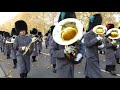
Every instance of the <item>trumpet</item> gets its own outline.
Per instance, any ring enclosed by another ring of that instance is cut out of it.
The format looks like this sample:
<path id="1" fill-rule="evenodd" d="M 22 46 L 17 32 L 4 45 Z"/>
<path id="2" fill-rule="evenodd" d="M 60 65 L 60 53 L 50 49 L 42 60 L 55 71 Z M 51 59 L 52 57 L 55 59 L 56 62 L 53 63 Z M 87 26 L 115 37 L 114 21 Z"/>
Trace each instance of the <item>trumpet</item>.
<path id="1" fill-rule="evenodd" d="M 69 18 L 65 19 L 59 22 L 55 27 L 53 31 L 52 37 L 53 35 L 53 39 L 57 44 L 61 45 L 64 45 L 65 47 L 66 52 L 67 50 L 67 48 L 72 45 L 73 49 L 73 52 L 71 53 L 65 52 L 67 53 L 65 53 L 68 58 L 68 59 L 72 59 L 71 58 L 76 56 L 76 50 L 77 52 L 76 47 L 78 39 L 79 41 L 83 36 L 83 27 L 82 23 L 78 20 L 74 18 Z M 72 44 L 75 44 L 74 45 L 74 47 L 73 45 Z"/>

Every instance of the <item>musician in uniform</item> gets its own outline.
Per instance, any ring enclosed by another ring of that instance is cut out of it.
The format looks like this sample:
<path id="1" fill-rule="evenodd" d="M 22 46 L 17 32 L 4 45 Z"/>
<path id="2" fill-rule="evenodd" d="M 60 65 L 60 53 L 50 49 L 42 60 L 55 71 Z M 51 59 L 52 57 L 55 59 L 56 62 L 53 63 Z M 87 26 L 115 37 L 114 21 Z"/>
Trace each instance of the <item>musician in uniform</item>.
<path id="1" fill-rule="evenodd" d="M 48 33 L 46 33 L 45 36 L 45 42 L 46 50 L 48 47 L 48 42 L 49 38 L 48 37 Z"/>
<path id="2" fill-rule="evenodd" d="M 100 69 L 99 61 L 98 46 L 100 42 L 101 42 L 103 38 L 99 36 L 92 31 L 93 27 L 95 27 L 97 25 L 101 25 L 102 21 L 102 16 L 100 14 L 96 14 L 92 16 L 91 15 L 88 28 L 87 32 L 84 37 L 84 43 L 86 50 L 86 63 L 84 72 L 85 76 L 85 78 L 102 78 L 101 70 Z"/>
<path id="3" fill-rule="evenodd" d="M 50 56 L 50 61 L 53 68 L 52 67 L 53 73 L 56 73 L 56 58 L 53 56 L 51 46 L 51 42 L 53 39 L 53 35 L 52 37 L 53 30 L 55 26 L 53 24 L 50 28 L 50 31 L 49 32 L 51 35 L 49 39 L 50 51 L 49 50 Z"/>
<path id="4" fill-rule="evenodd" d="M 43 43 L 42 37 L 43 37 L 41 32 L 38 32 L 38 38 L 37 45 L 37 49 L 39 53 L 40 54 L 41 54 L 42 46 L 42 41 Z"/>
<path id="5" fill-rule="evenodd" d="M 36 62 L 36 56 L 38 56 L 37 47 L 37 41 L 33 43 L 33 51 L 31 57 L 32 55 L 32 62 Z M 32 28 L 34 29 L 30 30 L 30 32 L 31 36 L 30 34 L 31 39 L 34 37 L 38 38 L 37 37 L 38 30 L 36 28 Z"/>
<path id="6" fill-rule="evenodd" d="M 116 75 L 116 71 L 115 73 L 116 69 L 116 65 L 115 52 L 117 49 L 117 45 L 115 45 L 116 43 L 116 41 L 111 39 L 107 36 L 109 36 L 108 34 L 104 41 L 105 45 L 105 54 L 106 66 L 105 70 L 110 72 L 112 75 Z M 108 24 L 107 26 L 107 30 L 112 29 L 110 28 L 114 28 L 114 24 Z M 111 43 L 107 40 L 109 39 L 111 42 Z"/>
<path id="7" fill-rule="evenodd" d="M 52 55 L 55 59 L 56 57 L 56 70 L 57 72 L 56 73 L 59 79 L 60 78 L 74 78 L 74 62 L 73 64 L 74 59 L 71 55 L 70 58 L 67 57 L 66 50 L 70 53 L 75 49 L 71 48 L 77 43 L 73 43 L 75 44 L 68 46 L 66 49 L 64 45 L 57 44 L 54 40 L 54 38 L 51 42 L 51 49 L 50 47 Z M 59 18 L 58 22 L 60 22 L 60 21 L 65 19 L 68 18 L 76 18 L 76 16 L 74 12 L 61 12 Z M 79 51 L 79 46 L 78 45 L 74 46 L 77 48 L 76 51 L 78 54 L 80 50 Z M 80 54 L 82 56 L 80 58 L 83 56 Z"/>
<path id="8" fill-rule="evenodd" d="M 0 47 L 2 53 L 2 31 L 0 31 Z"/>
<path id="9" fill-rule="evenodd" d="M 19 72 L 21 78 L 27 78 L 27 74 L 29 73 L 30 69 L 30 56 L 32 53 L 33 49 L 33 45 L 31 45 L 28 51 L 24 56 L 23 53 L 24 52 L 27 50 L 28 46 L 31 42 L 32 40 L 31 39 L 27 34 L 28 27 L 27 26 L 26 22 L 22 20 L 19 20 L 15 22 L 15 28 L 19 34 L 17 38 L 16 36 L 16 38 L 13 45 L 15 50 L 17 50 L 16 57 L 17 55 L 17 68 Z"/>
<path id="10" fill-rule="evenodd" d="M 15 29 L 16 28 L 12 28 L 11 35 L 11 41 L 12 45 L 11 50 L 11 57 L 13 60 L 14 67 L 12 68 L 16 68 L 17 66 L 17 60 L 16 55 L 16 51 L 13 46 L 13 44 L 15 40 L 15 39 L 18 35 L 18 34 Z"/>
<path id="11" fill-rule="evenodd" d="M 115 56 L 117 64 L 120 64 L 120 60 L 119 62 L 120 56 L 120 38 L 116 41 L 118 41 L 118 48 L 117 48 Z M 120 27 L 119 28 L 120 30 Z"/>
<path id="12" fill-rule="evenodd" d="M 2 37 L 1 41 L 2 40 L 1 42 L 2 46 L 1 45 L 2 50 L 0 51 L 4 52 L 4 41 L 3 43 L 4 35 L 4 31 L 1 32 Z"/>
<path id="13" fill-rule="evenodd" d="M 4 32 L 3 35 L 3 48 L 4 52 L 3 52 L 5 56 L 6 54 L 6 43 L 5 45 L 6 38 L 6 34 L 5 36 L 6 32 Z"/>
<path id="14" fill-rule="evenodd" d="M 7 56 L 7 59 L 10 59 L 11 49 L 11 44 L 7 43 L 6 41 L 10 41 L 9 42 L 11 41 L 10 34 L 11 33 L 6 32 L 4 33 L 5 37 L 5 55 Z"/>

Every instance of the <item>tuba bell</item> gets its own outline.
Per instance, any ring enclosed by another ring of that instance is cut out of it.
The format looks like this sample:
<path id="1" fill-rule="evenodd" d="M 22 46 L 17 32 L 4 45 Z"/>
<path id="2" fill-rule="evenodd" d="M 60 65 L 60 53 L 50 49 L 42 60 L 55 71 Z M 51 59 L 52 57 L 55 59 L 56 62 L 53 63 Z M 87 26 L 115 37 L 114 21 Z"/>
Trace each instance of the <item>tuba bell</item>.
<path id="1" fill-rule="evenodd" d="M 110 35 L 109 36 L 108 38 L 113 39 L 111 40 L 118 39 L 120 38 L 120 29 L 114 28 L 110 29 L 109 29 L 106 34 L 106 35 Z"/>
<path id="2" fill-rule="evenodd" d="M 111 28 L 113 29 L 109 29 L 106 34 L 108 38 L 107 37 L 108 42 L 112 44 L 115 48 L 116 51 L 118 47 L 119 47 L 117 39 L 119 39 L 120 37 L 120 29 L 116 28 Z M 114 42 L 114 43 L 111 42 L 115 41 Z M 111 40 L 110 41 L 110 39 L 111 39 Z"/>
<path id="3" fill-rule="evenodd" d="M 65 19 L 59 22 L 55 27 L 53 31 L 53 35 L 52 35 L 54 40 L 57 44 L 64 45 L 69 45 L 74 43 L 78 40 L 82 38 L 83 34 L 83 27 L 82 23 L 78 20 L 74 18 L 68 18 L 66 19 Z"/>
<path id="4" fill-rule="evenodd" d="M 82 23 L 78 20 L 74 18 L 69 18 L 65 19 L 59 22 L 55 27 L 53 31 L 52 37 L 53 35 L 53 39 L 57 44 L 62 45 L 66 46 L 65 47 L 66 50 L 69 44 L 70 45 L 76 43 L 77 43 L 78 40 L 82 40 L 81 39 L 83 36 L 83 27 Z M 68 59 L 72 58 L 69 56 L 73 55 L 71 56 L 76 56 L 76 49 L 77 48 L 73 47 L 74 49 L 72 53 L 71 54 L 67 53 L 66 52 L 66 56 L 68 57 Z"/>
<path id="5" fill-rule="evenodd" d="M 101 25 L 98 25 L 93 28 L 93 32 L 98 35 L 104 35 L 106 33 L 107 29 L 105 26 Z"/>
<path id="6" fill-rule="evenodd" d="M 101 37 L 102 35 L 102 39 L 104 37 L 107 31 L 107 28 L 105 26 L 101 25 L 98 25 L 94 27 L 93 30 L 94 33 Z M 104 44 L 103 44 L 101 39 L 98 43 L 98 49 L 100 50 L 104 48 Z"/>

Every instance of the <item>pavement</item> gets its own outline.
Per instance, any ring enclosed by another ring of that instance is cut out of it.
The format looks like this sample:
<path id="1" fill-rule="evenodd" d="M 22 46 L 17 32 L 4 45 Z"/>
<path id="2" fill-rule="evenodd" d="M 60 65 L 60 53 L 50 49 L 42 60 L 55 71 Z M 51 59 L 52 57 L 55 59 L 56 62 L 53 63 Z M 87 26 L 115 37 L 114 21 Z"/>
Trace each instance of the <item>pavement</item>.
<path id="1" fill-rule="evenodd" d="M 52 67 L 50 63 L 49 49 L 46 49 L 44 45 L 43 46 L 42 53 L 38 55 L 37 59 L 36 57 L 37 62 L 32 62 L 32 59 L 31 62 L 31 70 L 29 74 L 28 73 L 28 78 L 57 78 L 56 73 L 53 73 L 52 71 Z M 13 60 L 11 59 L 6 59 L 6 57 L 1 51 L 0 53 L 0 78 L 19 78 L 19 73 L 18 75 L 17 69 L 13 69 Z M 117 64 L 116 68 L 117 70 L 117 74 L 118 72 L 117 76 L 114 76 L 104 70 L 105 66 L 105 59 L 104 55 L 99 54 L 101 55 L 99 55 L 100 61 L 100 67 L 102 72 L 103 78 L 120 78 L 120 64 Z M 74 78 L 83 78 L 85 77 L 84 72 L 86 60 L 84 58 L 83 61 L 79 64 L 75 65 Z"/>

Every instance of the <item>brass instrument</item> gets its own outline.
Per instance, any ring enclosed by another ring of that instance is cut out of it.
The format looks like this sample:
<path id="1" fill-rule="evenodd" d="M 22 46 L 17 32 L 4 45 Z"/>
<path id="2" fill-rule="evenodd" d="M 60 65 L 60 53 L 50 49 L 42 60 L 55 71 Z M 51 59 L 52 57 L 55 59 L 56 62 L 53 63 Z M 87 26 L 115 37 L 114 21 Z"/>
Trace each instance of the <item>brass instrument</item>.
<path id="1" fill-rule="evenodd" d="M 24 52 L 23 53 L 24 56 L 28 51 L 29 50 L 31 45 L 36 41 L 39 40 L 35 37 L 33 37 L 32 40 L 26 48 Z"/>
<path id="2" fill-rule="evenodd" d="M 107 31 L 107 28 L 105 26 L 101 25 L 98 25 L 94 27 L 93 30 L 94 33 L 103 38 L 105 35 Z M 104 43 L 103 45 L 102 40 L 99 41 L 98 49 L 100 49 L 104 48 Z"/>
<path id="3" fill-rule="evenodd" d="M 77 41 L 81 39 L 83 36 L 83 27 L 82 23 L 78 20 L 74 18 L 69 18 L 65 19 L 59 22 L 55 27 L 53 31 L 53 35 L 52 35 L 55 42 L 60 45 L 65 45 L 65 50 L 68 51 L 66 49 L 72 44 L 74 44 L 73 48 L 73 52 L 71 53 L 66 52 L 66 57 L 67 55 L 68 59 L 71 59 L 71 56 L 74 57 L 76 56 L 76 49 Z"/>
<path id="4" fill-rule="evenodd" d="M 108 38 L 107 39 L 109 43 L 111 43 L 113 46 L 117 46 L 118 43 L 117 43 L 117 41 L 116 41 L 118 39 L 120 38 L 120 29 L 117 29 L 117 28 L 112 28 L 112 29 L 110 29 L 107 31 L 106 35 L 108 35 Z M 116 43 L 112 43 L 112 41 L 114 40 L 114 41 L 116 41 Z M 111 40 L 113 40 L 111 41 Z M 111 40 L 110 39 L 111 39 Z"/>
<path id="5" fill-rule="evenodd" d="M 117 43 L 114 44 L 112 44 L 112 41 L 111 40 L 115 40 L 115 41 L 120 38 L 120 30 L 116 28 L 112 28 L 112 29 L 110 29 L 107 31 L 107 28 L 104 26 L 103 25 L 98 25 L 93 28 L 93 32 L 97 34 L 100 36 L 103 35 L 103 37 L 105 37 L 107 39 L 108 42 L 115 46 L 117 46 Z M 100 42 L 102 42 L 101 40 Z M 110 39 L 112 39 L 110 40 Z"/>
<path id="6" fill-rule="evenodd" d="M 15 38 L 18 36 L 13 36 L 12 38 L 11 36 L 11 41 L 6 40 L 6 42 L 4 43 L 9 44 L 13 44 L 15 40 Z"/>

